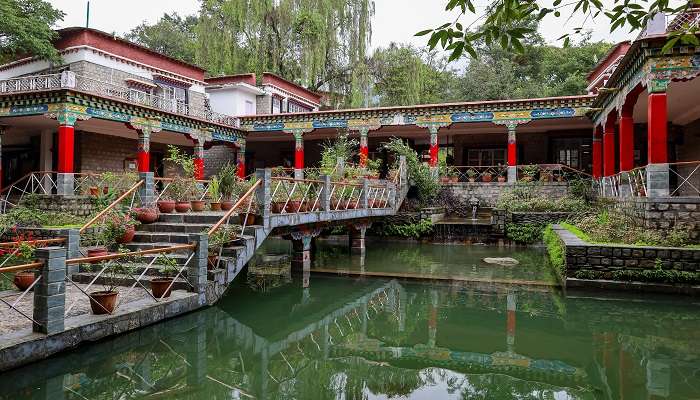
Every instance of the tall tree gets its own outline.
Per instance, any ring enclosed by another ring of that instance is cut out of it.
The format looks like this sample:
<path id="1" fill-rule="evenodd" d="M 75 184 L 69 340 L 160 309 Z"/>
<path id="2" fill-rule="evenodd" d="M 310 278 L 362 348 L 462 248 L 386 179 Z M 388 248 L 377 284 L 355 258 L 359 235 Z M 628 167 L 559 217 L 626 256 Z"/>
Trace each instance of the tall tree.
<path id="1" fill-rule="evenodd" d="M 157 23 L 153 25 L 148 25 L 145 21 L 125 35 L 126 39 L 172 57 L 191 63 L 195 62 L 195 55 L 197 42 L 197 38 L 195 30 L 199 19 L 195 16 L 188 16 L 182 17 L 175 12 L 171 14 L 165 13 Z"/>
<path id="2" fill-rule="evenodd" d="M 369 76 L 366 61 L 371 33 L 371 20 L 375 8 L 372 0 L 203 0 L 197 30 L 198 41 L 196 59 L 214 75 L 247 72 L 260 73 L 266 71 L 277 73 L 314 90 L 323 90 L 343 94 L 346 100 L 344 106 L 360 106 L 367 91 Z"/>
<path id="3" fill-rule="evenodd" d="M 57 35 L 52 26 L 58 21 L 63 19 L 64 13 L 54 8 L 47 2 L 40 0 L 0 0 L 0 62 L 8 61 L 19 55 L 30 55 L 48 59 L 55 62 L 60 58 L 57 51 L 51 42 Z"/>

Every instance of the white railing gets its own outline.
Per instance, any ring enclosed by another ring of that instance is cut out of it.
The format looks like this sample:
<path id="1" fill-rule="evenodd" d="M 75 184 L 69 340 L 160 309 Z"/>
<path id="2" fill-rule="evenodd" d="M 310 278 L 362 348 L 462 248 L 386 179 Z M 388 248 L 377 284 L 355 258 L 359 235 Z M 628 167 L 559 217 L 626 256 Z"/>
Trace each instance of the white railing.
<path id="1" fill-rule="evenodd" d="M 89 77 L 76 74 L 70 71 L 65 71 L 55 74 L 18 77 L 0 81 L 0 94 L 8 94 L 24 92 L 30 92 L 70 88 L 97 95 L 112 98 L 131 103 L 154 108 L 168 112 L 187 116 L 237 128 L 240 126 L 239 118 L 214 112 L 205 108 L 194 107 L 184 102 L 167 98 L 125 86 L 105 82 Z"/>
<path id="2" fill-rule="evenodd" d="M 670 192 L 670 196 L 700 196 L 700 161 L 688 161 L 686 162 L 678 162 L 669 164 L 669 174 L 671 181 Z"/>

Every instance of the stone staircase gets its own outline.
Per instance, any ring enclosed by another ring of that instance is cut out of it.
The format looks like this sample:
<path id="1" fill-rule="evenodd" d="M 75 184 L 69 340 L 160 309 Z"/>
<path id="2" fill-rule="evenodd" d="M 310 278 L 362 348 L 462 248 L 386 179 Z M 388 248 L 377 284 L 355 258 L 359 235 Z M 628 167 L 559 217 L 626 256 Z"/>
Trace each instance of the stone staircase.
<path id="1" fill-rule="evenodd" d="M 199 212 L 195 213 L 171 214 L 161 214 L 156 223 L 139 225 L 133 241 L 125 246 L 134 251 L 170 247 L 190 243 L 189 234 L 207 232 L 225 214 L 222 212 Z M 242 236 L 228 246 L 224 248 L 217 268 L 208 270 L 208 281 L 213 282 L 210 286 L 215 293 L 210 293 L 215 296 L 206 298 L 218 298 L 253 256 L 255 251 L 263 242 L 269 233 L 262 226 L 256 225 L 247 226 Z M 142 263 L 133 263 L 134 271 L 134 277 L 140 275 L 151 260 L 159 255 L 145 255 Z M 94 279 L 96 272 L 81 272 L 73 274 L 73 280 L 82 283 L 88 283 Z M 190 251 L 183 250 L 169 253 L 181 266 L 187 261 Z M 186 268 L 174 285 L 174 289 L 188 289 Z M 158 271 L 152 267 L 141 280 L 147 288 L 150 279 L 158 276 Z M 134 279 L 124 275 L 118 277 L 120 286 L 129 286 L 134 283 Z M 105 279 L 101 277 L 96 280 L 97 284 L 103 283 Z M 237 222 L 237 217 L 231 217 L 231 223 Z"/>

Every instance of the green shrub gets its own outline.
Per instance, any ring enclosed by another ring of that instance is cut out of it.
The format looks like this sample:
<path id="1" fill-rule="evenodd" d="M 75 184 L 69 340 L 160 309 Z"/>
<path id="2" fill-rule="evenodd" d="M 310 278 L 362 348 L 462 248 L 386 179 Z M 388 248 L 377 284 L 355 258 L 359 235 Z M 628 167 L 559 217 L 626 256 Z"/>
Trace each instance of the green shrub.
<path id="1" fill-rule="evenodd" d="M 592 204 L 585 199 L 572 196 L 555 199 L 542 195 L 537 189 L 539 183 L 518 183 L 515 187 L 501 194 L 496 204 L 496 208 L 504 209 L 511 212 L 525 211 L 536 212 L 574 212 L 578 213 L 587 212 L 592 208 Z"/>
<path id="2" fill-rule="evenodd" d="M 431 205 L 437 196 L 440 190 L 440 186 L 437 180 L 431 175 L 430 168 L 426 165 L 421 163 L 416 152 L 399 138 L 392 138 L 389 142 L 383 145 L 387 150 L 394 154 L 397 161 L 398 162 L 400 156 L 405 156 L 409 179 L 412 181 L 416 188 L 418 199 L 423 206 Z"/>
<path id="3" fill-rule="evenodd" d="M 551 225 L 549 225 L 544 230 L 542 234 L 543 240 L 546 246 L 550 263 L 558 275 L 561 281 L 565 280 L 566 276 L 566 249 L 564 244 L 557 234 L 553 229 Z"/>
<path id="4" fill-rule="evenodd" d="M 372 233 L 378 236 L 397 237 L 401 237 L 419 239 L 424 236 L 432 235 L 433 229 L 433 223 L 428 219 L 423 219 L 416 222 L 411 222 L 403 224 L 378 224 L 372 227 Z"/>
<path id="5" fill-rule="evenodd" d="M 541 224 L 521 223 L 523 224 L 507 223 L 506 226 L 506 236 L 511 240 L 517 243 L 525 244 L 529 244 L 537 242 L 541 240 L 544 226 Z"/>

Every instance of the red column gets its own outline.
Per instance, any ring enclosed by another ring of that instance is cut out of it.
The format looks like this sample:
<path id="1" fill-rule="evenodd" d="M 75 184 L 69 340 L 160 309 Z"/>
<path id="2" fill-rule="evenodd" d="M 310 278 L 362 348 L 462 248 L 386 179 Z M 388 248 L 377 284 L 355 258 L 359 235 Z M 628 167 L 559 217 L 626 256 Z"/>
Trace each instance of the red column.
<path id="1" fill-rule="evenodd" d="M 360 129 L 359 156 L 360 166 L 365 168 L 368 155 L 368 129 Z"/>
<path id="2" fill-rule="evenodd" d="M 304 169 L 304 150 L 303 133 L 294 133 L 295 142 L 295 146 L 294 169 Z"/>
<path id="3" fill-rule="evenodd" d="M 515 126 L 508 126 L 508 133 L 507 154 L 507 158 L 508 166 L 513 167 L 517 166 L 517 146 L 516 133 Z"/>
<path id="4" fill-rule="evenodd" d="M 438 127 L 429 127 L 430 135 L 430 144 L 429 153 L 430 157 L 429 166 L 432 167 L 437 167 L 438 163 L 438 153 L 439 149 L 438 138 Z"/>
<path id="5" fill-rule="evenodd" d="M 246 175 L 245 156 L 245 148 L 244 146 L 240 146 L 237 153 L 237 175 L 239 178 L 244 179 Z"/>
<path id="6" fill-rule="evenodd" d="M 138 171 L 143 173 L 150 172 L 150 133 L 146 130 L 138 130 L 138 148 L 137 157 Z"/>
<path id="7" fill-rule="evenodd" d="M 70 125 L 60 125 L 58 129 L 58 162 L 57 169 L 59 173 L 73 173 L 74 157 L 74 127 Z"/>
<path id="8" fill-rule="evenodd" d="M 621 172 L 630 170 L 634 168 L 634 122 L 631 111 L 627 110 L 623 110 L 620 118 L 619 125 L 619 169 Z"/>
<path id="9" fill-rule="evenodd" d="M 648 164 L 666 163 L 668 161 L 667 152 L 667 97 L 666 93 L 650 93 L 648 97 Z"/>
<path id="10" fill-rule="evenodd" d="M 194 150 L 194 178 L 200 180 L 204 179 L 204 143 L 196 140 Z"/>
<path id="11" fill-rule="evenodd" d="M 593 164 L 592 169 L 592 173 L 594 178 L 598 178 L 602 177 L 602 164 L 603 157 L 602 146 L 602 130 L 600 126 L 596 126 L 593 133 L 592 150 L 592 159 Z"/>
<path id="12" fill-rule="evenodd" d="M 605 126 L 605 130 L 603 136 L 603 145 L 604 155 L 603 172 L 604 176 L 610 176 L 615 175 L 615 131 L 616 115 L 612 112 L 608 117 Z"/>

